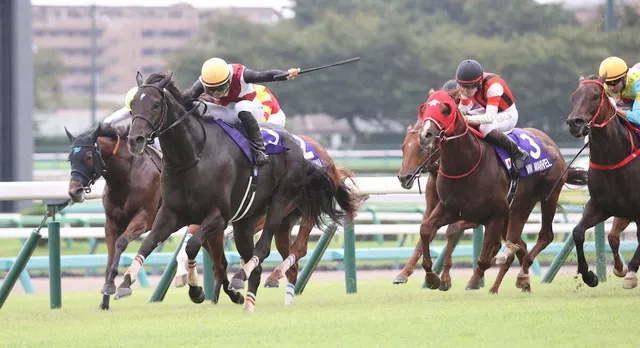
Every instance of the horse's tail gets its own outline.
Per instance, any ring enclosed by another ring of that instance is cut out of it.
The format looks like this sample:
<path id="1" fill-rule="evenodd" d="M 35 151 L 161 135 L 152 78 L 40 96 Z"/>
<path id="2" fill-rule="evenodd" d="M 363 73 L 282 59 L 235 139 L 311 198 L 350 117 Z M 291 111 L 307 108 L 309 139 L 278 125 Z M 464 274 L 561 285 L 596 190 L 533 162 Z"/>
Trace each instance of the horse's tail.
<path id="1" fill-rule="evenodd" d="M 580 169 L 572 167 L 569 167 L 568 171 L 568 175 L 566 183 L 567 184 L 575 185 L 580 186 L 586 186 L 587 184 L 588 172 L 585 170 Z"/>
<path id="2" fill-rule="evenodd" d="M 334 183 L 331 178 L 325 167 L 318 166 L 311 163 L 307 163 L 307 176 L 303 183 L 297 199 L 297 206 L 302 216 L 302 223 L 317 227 L 325 226 L 325 216 L 336 223 L 341 225 L 341 220 L 346 214 L 338 209 L 335 204 L 341 194 L 336 193 L 341 189 L 336 190 Z"/>
<path id="3" fill-rule="evenodd" d="M 354 180 L 353 182 L 354 173 L 348 170 L 337 168 L 340 175 L 340 180 L 337 188 L 336 197 L 337 203 L 349 218 L 354 218 L 358 212 L 361 201 L 360 193 Z"/>

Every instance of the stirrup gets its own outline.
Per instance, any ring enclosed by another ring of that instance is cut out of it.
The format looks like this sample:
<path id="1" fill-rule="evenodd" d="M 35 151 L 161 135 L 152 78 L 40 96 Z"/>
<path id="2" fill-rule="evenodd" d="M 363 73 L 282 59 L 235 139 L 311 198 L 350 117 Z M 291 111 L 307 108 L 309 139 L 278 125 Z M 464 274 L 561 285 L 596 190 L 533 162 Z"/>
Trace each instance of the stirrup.
<path id="1" fill-rule="evenodd" d="M 265 151 L 259 150 L 254 150 L 254 159 L 257 166 L 261 166 L 270 162 L 270 157 Z"/>

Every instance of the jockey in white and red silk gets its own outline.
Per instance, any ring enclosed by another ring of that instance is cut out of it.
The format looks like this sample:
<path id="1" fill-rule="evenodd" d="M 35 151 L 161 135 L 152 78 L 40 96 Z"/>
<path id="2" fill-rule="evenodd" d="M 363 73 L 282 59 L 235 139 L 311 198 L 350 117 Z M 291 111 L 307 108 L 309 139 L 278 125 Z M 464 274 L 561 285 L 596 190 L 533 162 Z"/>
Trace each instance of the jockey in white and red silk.
<path id="1" fill-rule="evenodd" d="M 258 123 L 263 117 L 263 107 L 261 103 L 256 97 L 256 92 L 253 83 L 276 82 L 276 75 L 285 75 L 277 81 L 292 79 L 298 75 L 300 69 L 256 71 L 247 68 L 241 64 L 228 64 L 220 58 L 212 58 L 204 62 L 201 69 L 201 75 L 187 93 L 192 98 L 199 98 L 204 101 L 208 102 L 206 115 L 216 117 L 216 115 L 229 114 L 238 117 L 243 124 L 248 134 L 250 142 L 254 148 L 254 153 L 256 165 L 261 166 L 267 163 L 269 159 L 265 147 Z"/>
<path id="2" fill-rule="evenodd" d="M 459 64 L 456 71 L 456 80 L 461 89 L 461 98 L 459 108 L 470 125 L 478 125 L 479 131 L 485 135 L 485 139 L 508 150 L 512 161 L 512 167 L 517 174 L 524 166 L 525 162 L 529 155 L 526 151 L 520 149 L 517 145 L 508 135 L 516 125 L 518 120 L 518 114 L 513 95 L 505 81 L 496 74 L 485 73 L 479 62 L 468 58 Z M 478 109 L 481 113 L 476 110 L 471 110 L 477 104 L 484 109 Z"/>

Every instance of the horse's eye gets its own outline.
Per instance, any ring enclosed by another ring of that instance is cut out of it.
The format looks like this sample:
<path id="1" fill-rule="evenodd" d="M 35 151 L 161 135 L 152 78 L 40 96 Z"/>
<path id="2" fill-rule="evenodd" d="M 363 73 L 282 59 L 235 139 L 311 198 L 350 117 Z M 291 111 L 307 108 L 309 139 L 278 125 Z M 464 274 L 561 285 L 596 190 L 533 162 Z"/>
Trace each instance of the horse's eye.
<path id="1" fill-rule="evenodd" d="M 593 98 L 594 101 L 596 101 L 601 97 L 598 95 L 594 95 Z"/>

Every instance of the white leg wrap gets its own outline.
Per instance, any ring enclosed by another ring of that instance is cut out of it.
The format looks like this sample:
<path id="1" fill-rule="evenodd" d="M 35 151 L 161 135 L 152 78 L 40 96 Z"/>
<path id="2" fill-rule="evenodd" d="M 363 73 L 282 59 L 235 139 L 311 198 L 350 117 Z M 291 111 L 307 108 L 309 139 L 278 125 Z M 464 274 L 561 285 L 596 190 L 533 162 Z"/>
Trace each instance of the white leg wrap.
<path id="1" fill-rule="evenodd" d="M 193 261 L 189 261 L 187 281 L 189 285 L 194 286 L 199 286 L 199 279 L 197 271 L 197 265 L 194 259 Z"/>
<path id="2" fill-rule="evenodd" d="M 255 268 L 258 265 L 259 261 L 258 257 L 254 256 L 243 266 L 243 271 L 244 271 L 247 278 L 249 277 L 251 273 Z"/>
<path id="3" fill-rule="evenodd" d="M 294 299 L 295 295 L 295 288 L 293 284 L 289 283 L 288 282 L 286 289 L 284 304 L 286 305 L 290 305 L 293 304 Z"/>
<path id="4" fill-rule="evenodd" d="M 130 266 L 125 273 L 129 275 L 131 279 L 132 284 L 133 283 L 137 280 L 137 276 L 140 269 L 144 263 L 145 259 L 145 257 L 141 255 L 138 254 Z"/>
<path id="5" fill-rule="evenodd" d="M 251 292 L 247 292 L 245 299 L 243 310 L 245 312 L 254 312 L 255 310 L 255 296 L 256 295 Z"/>

